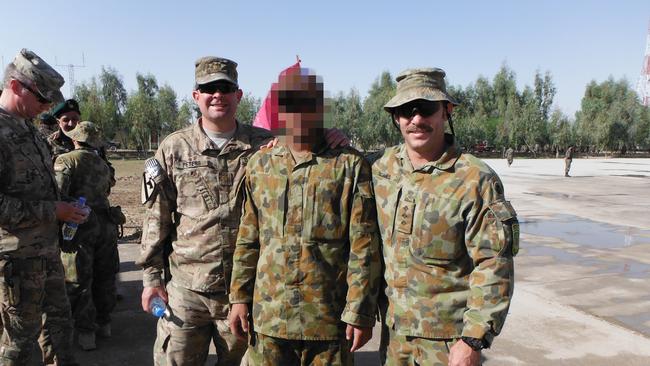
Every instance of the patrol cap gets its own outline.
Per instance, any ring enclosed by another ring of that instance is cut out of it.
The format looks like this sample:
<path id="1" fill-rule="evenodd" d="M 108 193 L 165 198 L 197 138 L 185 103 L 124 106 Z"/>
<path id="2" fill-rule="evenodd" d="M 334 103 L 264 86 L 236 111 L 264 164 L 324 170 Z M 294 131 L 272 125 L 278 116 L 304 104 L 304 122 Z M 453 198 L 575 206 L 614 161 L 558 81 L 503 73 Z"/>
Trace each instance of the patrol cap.
<path id="1" fill-rule="evenodd" d="M 64 100 L 63 96 L 60 90 L 64 83 L 64 78 L 46 62 L 33 52 L 27 49 L 22 49 L 15 57 L 12 63 L 18 72 L 22 74 L 25 78 L 32 82 L 41 95 L 54 103 L 58 103 Z"/>
<path id="2" fill-rule="evenodd" d="M 50 113 L 56 118 L 58 118 L 63 114 L 70 111 L 75 111 L 80 114 L 80 111 L 78 102 L 74 99 L 69 99 L 58 104 L 52 109 Z"/>
<path id="3" fill-rule="evenodd" d="M 446 74 L 445 71 L 439 68 L 417 68 L 404 70 L 396 77 L 397 85 L 397 90 L 396 95 L 385 104 L 384 108 L 388 113 L 393 108 L 395 108 L 414 100 L 422 99 L 430 101 L 447 101 L 455 105 L 459 104 L 456 100 L 447 93 L 446 86 L 444 78 Z"/>
<path id="4" fill-rule="evenodd" d="M 69 131 L 63 131 L 64 134 L 70 138 L 79 142 L 83 142 L 96 148 L 100 148 L 102 143 L 101 134 L 97 126 L 93 122 L 87 121 L 79 122 L 75 128 Z"/>
<path id="5" fill-rule="evenodd" d="M 229 59 L 211 56 L 207 56 L 198 59 L 195 63 L 195 83 L 197 86 L 220 80 L 224 80 L 236 85 L 238 85 L 238 74 L 236 69 L 237 63 Z"/>

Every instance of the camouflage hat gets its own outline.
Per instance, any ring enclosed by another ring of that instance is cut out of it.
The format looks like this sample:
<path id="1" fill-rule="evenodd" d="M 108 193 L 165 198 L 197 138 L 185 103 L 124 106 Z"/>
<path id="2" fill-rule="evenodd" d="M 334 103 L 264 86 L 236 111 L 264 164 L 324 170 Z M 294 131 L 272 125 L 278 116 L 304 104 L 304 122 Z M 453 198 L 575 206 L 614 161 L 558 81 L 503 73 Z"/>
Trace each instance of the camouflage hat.
<path id="1" fill-rule="evenodd" d="M 69 131 L 63 131 L 64 134 L 73 140 L 80 142 L 83 142 L 93 147 L 97 148 L 101 147 L 102 142 L 101 138 L 101 134 L 99 128 L 92 122 L 87 121 L 79 122 L 75 128 Z"/>
<path id="2" fill-rule="evenodd" d="M 432 101 L 447 101 L 455 105 L 460 104 L 446 92 L 446 86 L 444 78 L 446 74 L 445 71 L 439 68 L 419 68 L 417 69 L 408 69 L 400 73 L 396 78 L 397 84 L 397 90 L 396 95 L 385 104 L 384 109 L 389 112 L 391 109 L 407 103 L 414 100 L 422 99 Z"/>
<path id="3" fill-rule="evenodd" d="M 27 80 L 31 81 L 38 90 L 41 95 L 54 103 L 58 103 L 64 100 L 63 96 L 60 90 L 64 83 L 64 79 L 61 75 L 42 59 L 32 51 L 23 48 L 16 56 L 12 62 L 18 72 L 25 76 Z"/>
<path id="4" fill-rule="evenodd" d="M 238 74 L 236 69 L 237 63 L 228 59 L 211 56 L 207 56 L 198 59 L 195 63 L 195 85 L 201 85 L 220 80 L 225 80 L 238 86 Z"/>

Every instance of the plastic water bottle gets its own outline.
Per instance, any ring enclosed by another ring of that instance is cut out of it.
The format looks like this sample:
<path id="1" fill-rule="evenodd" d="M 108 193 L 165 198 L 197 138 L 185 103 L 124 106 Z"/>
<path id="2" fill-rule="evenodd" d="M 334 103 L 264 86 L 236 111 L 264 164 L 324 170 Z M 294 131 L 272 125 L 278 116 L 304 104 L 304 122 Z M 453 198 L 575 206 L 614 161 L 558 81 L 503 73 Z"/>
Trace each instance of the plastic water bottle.
<path id="1" fill-rule="evenodd" d="M 77 223 L 69 222 L 65 222 L 62 228 L 62 233 L 64 241 L 68 241 L 72 240 L 77 231 L 78 225 Z M 85 197 L 79 197 L 78 202 L 77 200 L 76 206 L 80 207 L 84 207 L 86 202 L 86 201 Z"/>
<path id="2" fill-rule="evenodd" d="M 165 317 L 169 317 L 170 313 L 166 303 L 164 301 L 161 297 L 156 296 L 150 301 L 149 308 L 151 314 L 159 318 Z"/>

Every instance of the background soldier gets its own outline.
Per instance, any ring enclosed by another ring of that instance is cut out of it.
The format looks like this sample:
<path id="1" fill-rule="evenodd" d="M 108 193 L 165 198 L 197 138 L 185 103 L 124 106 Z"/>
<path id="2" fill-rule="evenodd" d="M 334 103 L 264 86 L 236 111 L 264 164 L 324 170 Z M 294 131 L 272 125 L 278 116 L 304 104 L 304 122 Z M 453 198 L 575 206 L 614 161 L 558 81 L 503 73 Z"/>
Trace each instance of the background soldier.
<path id="1" fill-rule="evenodd" d="M 0 342 L 0 365 L 24 365 L 28 363 L 41 327 L 57 329 L 50 332 L 55 361 L 60 365 L 75 365 L 70 346 L 72 329 L 70 321 L 70 305 L 65 293 L 62 267 L 57 244 L 58 236 L 58 220 L 79 223 L 86 219 L 86 211 L 59 200 L 50 154 L 47 145 L 30 120 L 49 108 L 52 103 L 63 100 L 60 89 L 64 82 L 63 78 L 43 60 L 31 51 L 23 49 L 6 68 L 3 79 L 3 91 L 0 98 L 0 176 L 3 180 L 0 189 L 0 312 L 4 329 Z"/>
<path id="2" fill-rule="evenodd" d="M 518 249 L 518 225 L 515 211 L 505 198 L 501 182 L 495 172 L 474 156 L 462 153 L 454 140 L 451 113 L 456 101 L 446 93 L 444 74 L 442 69 L 410 69 L 397 76 L 397 94 L 384 106 L 399 127 L 405 143 L 385 150 L 380 158 L 373 165 L 373 177 L 379 226 L 382 235 L 385 266 L 386 295 L 388 301 L 380 353 L 386 365 L 477 365 L 480 361 L 480 350 L 489 346 L 504 324 L 513 290 L 513 257 Z M 452 134 L 445 134 L 445 123 L 448 119 Z"/>
<path id="3" fill-rule="evenodd" d="M 88 221 L 78 227 L 77 233 L 72 240 L 63 242 L 61 256 L 65 270 L 66 288 L 72 307 L 75 328 L 77 332 L 79 345 L 85 350 L 96 349 L 95 332 L 104 337 L 111 337 L 110 314 L 116 304 L 116 275 L 119 269 L 119 261 L 117 245 L 117 219 L 112 216 L 108 198 L 111 188 L 114 183 L 112 171 L 108 164 L 100 157 L 97 148 L 103 145 L 99 130 L 93 122 L 79 122 L 74 129 L 62 132 L 73 142 L 76 150 L 57 156 L 54 166 L 57 183 L 63 197 L 75 200 L 82 196 L 86 198 L 86 204 L 91 210 Z"/>
<path id="4" fill-rule="evenodd" d="M 60 155 L 74 150 L 75 147 L 72 141 L 65 133 L 70 131 L 76 127 L 80 120 L 80 109 L 77 101 L 73 99 L 69 99 L 56 105 L 50 112 L 56 119 L 59 127 L 57 131 L 56 131 L 48 137 L 48 143 L 50 144 L 53 157 L 54 160 Z"/>
<path id="5" fill-rule="evenodd" d="M 254 330 L 254 346 L 249 349 L 249 363 L 255 365 L 352 365 L 352 352 L 364 345 L 371 337 L 374 324 L 380 267 L 374 205 L 370 177 L 370 166 L 360 154 L 351 148 L 329 149 L 325 143 L 323 126 L 324 116 L 323 84 L 308 69 L 292 68 L 282 74 L 274 90 L 280 124 L 287 133 L 284 144 L 253 154 L 246 170 L 245 188 L 246 198 L 235 251 L 230 300 L 233 304 L 230 318 L 232 332 L 240 336 L 249 330 L 248 311 L 252 305 Z"/>
<path id="6" fill-rule="evenodd" d="M 510 167 L 513 161 L 514 155 L 514 150 L 510 147 L 506 150 L 505 154 L 506 160 L 507 158 L 508 167 Z"/>
<path id="7" fill-rule="evenodd" d="M 574 151 L 574 147 L 575 146 L 571 145 L 567 148 L 564 159 L 565 165 L 565 177 L 570 177 L 569 172 L 571 167 L 573 156 Z"/>
<path id="8" fill-rule="evenodd" d="M 54 116 L 50 113 L 46 112 L 40 115 L 39 118 L 38 131 L 42 133 L 43 138 L 47 139 L 51 134 L 55 132 L 59 129 L 58 122 Z"/>

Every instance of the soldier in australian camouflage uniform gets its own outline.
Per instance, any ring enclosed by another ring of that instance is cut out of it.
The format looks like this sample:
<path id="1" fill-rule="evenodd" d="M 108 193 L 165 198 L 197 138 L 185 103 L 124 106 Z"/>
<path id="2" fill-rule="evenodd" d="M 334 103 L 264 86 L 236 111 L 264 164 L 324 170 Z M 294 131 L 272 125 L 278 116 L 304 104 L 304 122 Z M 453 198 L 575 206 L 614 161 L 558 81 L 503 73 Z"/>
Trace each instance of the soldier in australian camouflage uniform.
<path id="1" fill-rule="evenodd" d="M 157 338 L 154 348 L 154 361 L 156 365 L 203 365 L 207 356 L 210 340 L 214 339 L 219 365 L 237 365 L 246 349 L 246 343 L 238 340 L 230 333 L 227 317 L 229 306 L 227 293 L 232 265 L 232 257 L 242 208 L 244 170 L 249 156 L 272 138 L 268 131 L 239 123 L 235 118 L 236 109 L 243 92 L 238 88 L 236 63 L 225 58 L 205 57 L 196 61 L 196 84 L 193 96 L 201 111 L 201 118 L 191 126 L 171 134 L 163 140 L 153 160 L 147 161 L 143 194 L 148 210 L 144 221 L 140 264 L 144 269 L 142 306 L 147 312 L 152 298 L 157 295 L 167 301 L 173 317 L 159 320 Z M 169 239 L 173 250 L 169 256 L 171 281 L 165 285 L 163 278 L 165 246 Z"/>
<path id="2" fill-rule="evenodd" d="M 86 219 L 86 213 L 73 205 L 60 201 L 47 144 L 30 120 L 49 108 L 51 103 L 63 100 L 60 89 L 64 82 L 63 78 L 43 60 L 31 51 L 23 49 L 6 68 L 3 80 L 3 91 L 0 97 L 0 176 L 2 180 L 0 187 L 0 315 L 4 329 L 0 342 L 0 365 L 27 365 L 32 354 L 34 343 L 42 327 L 55 329 L 50 334 L 54 352 L 53 359 L 58 365 L 75 365 L 70 346 L 72 329 L 70 319 L 70 305 L 65 293 L 62 267 L 57 244 L 58 238 L 58 220 L 79 223 Z"/>
<path id="3" fill-rule="evenodd" d="M 79 226 L 73 240 L 61 243 L 63 252 L 61 256 L 65 270 L 66 288 L 72 307 L 79 345 L 85 350 L 95 349 L 95 331 L 101 336 L 107 337 L 111 336 L 110 321 L 110 314 L 116 303 L 116 276 L 119 266 L 117 250 L 117 229 L 116 220 L 112 215 L 108 198 L 113 182 L 112 172 L 109 166 L 99 155 L 97 149 L 102 143 L 99 130 L 94 123 L 85 121 L 77 124 L 73 130 L 63 132 L 71 139 L 76 149 L 57 157 L 54 166 L 57 183 L 64 198 L 75 199 L 86 197 L 86 204 L 91 210 L 88 221 Z"/>
<path id="4" fill-rule="evenodd" d="M 282 74 L 271 93 L 276 93 L 280 125 L 286 127 L 286 142 L 271 149 L 263 150 L 252 156 L 246 169 L 244 209 L 235 251 L 230 301 L 233 305 L 230 318 L 232 333 L 239 334 L 248 330 L 248 310 L 252 306 L 253 335 L 248 362 L 253 365 L 351 365 L 353 358 L 351 352 L 359 348 L 370 339 L 375 321 L 376 299 L 380 276 L 380 260 L 369 164 L 352 148 L 329 149 L 323 138 L 323 84 L 305 69 L 291 68 Z"/>
<path id="5" fill-rule="evenodd" d="M 372 169 L 378 219 L 383 241 L 387 305 L 381 348 L 383 362 L 388 365 L 476 365 L 480 363 L 480 350 L 489 346 L 503 326 L 510 303 L 514 285 L 513 258 L 517 252 L 519 230 L 515 210 L 505 198 L 502 184 L 495 172 L 480 160 L 471 155 L 462 153 L 454 140 L 451 113 L 456 101 L 446 93 L 443 69 L 410 69 L 397 76 L 397 93 L 385 106 L 402 132 L 405 143 L 385 150 Z M 451 134 L 444 134 L 446 120 L 450 122 Z"/>

